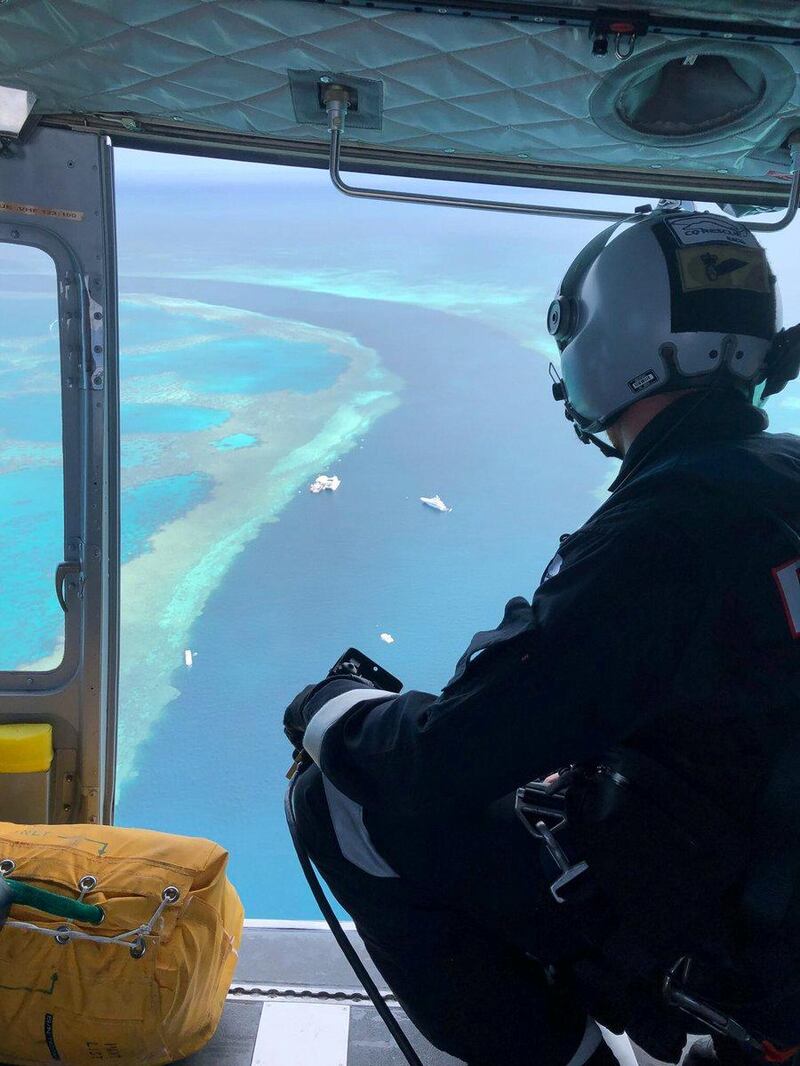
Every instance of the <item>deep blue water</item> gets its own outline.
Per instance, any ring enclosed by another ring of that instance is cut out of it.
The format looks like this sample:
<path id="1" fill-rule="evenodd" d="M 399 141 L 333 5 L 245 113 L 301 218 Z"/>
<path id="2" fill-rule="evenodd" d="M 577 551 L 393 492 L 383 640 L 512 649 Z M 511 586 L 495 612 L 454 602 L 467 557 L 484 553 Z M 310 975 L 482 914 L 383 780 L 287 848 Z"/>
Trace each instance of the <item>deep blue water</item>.
<path id="1" fill-rule="evenodd" d="M 138 757 L 140 777 L 124 790 L 118 804 L 117 821 L 215 838 L 231 850 L 231 873 L 251 916 L 296 918 L 317 916 L 291 850 L 280 807 L 291 753 L 281 731 L 282 708 L 302 685 L 321 676 L 349 643 L 360 646 L 414 687 L 438 691 L 474 630 L 496 624 L 508 596 L 531 593 L 561 534 L 597 505 L 590 492 L 604 478 L 604 461 L 579 445 L 550 398 L 545 364 L 501 334 L 464 320 L 408 307 L 331 299 L 233 285 L 220 299 L 299 318 L 296 301 L 303 300 L 307 320 L 346 329 L 378 349 L 384 362 L 406 380 L 402 406 L 378 421 L 358 448 L 334 466 L 343 483 L 337 494 L 301 494 L 239 557 L 193 627 L 190 646 L 200 652 L 191 671 L 177 669 L 172 680 L 181 692 Z M 417 497 L 437 492 L 454 508 L 448 515 L 421 506 Z M 397 639 L 391 647 L 378 640 L 385 629 Z"/>

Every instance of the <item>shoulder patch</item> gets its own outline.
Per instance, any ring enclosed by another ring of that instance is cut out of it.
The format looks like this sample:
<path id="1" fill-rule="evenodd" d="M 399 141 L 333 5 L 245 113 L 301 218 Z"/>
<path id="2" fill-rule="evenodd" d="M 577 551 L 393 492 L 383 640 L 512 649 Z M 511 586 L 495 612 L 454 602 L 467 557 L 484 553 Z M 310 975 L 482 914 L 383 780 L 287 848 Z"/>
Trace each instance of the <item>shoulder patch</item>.
<path id="1" fill-rule="evenodd" d="M 775 568 L 772 572 L 778 587 L 782 600 L 791 634 L 796 639 L 800 638 L 800 557 Z"/>

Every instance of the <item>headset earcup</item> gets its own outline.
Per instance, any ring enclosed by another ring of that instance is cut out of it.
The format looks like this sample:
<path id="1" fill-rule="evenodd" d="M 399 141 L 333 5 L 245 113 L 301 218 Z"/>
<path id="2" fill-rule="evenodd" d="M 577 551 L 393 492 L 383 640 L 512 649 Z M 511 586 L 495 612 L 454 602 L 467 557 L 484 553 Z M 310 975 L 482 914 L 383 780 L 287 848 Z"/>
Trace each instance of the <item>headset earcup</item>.
<path id="1" fill-rule="evenodd" d="M 569 337 L 572 331 L 574 314 L 573 309 L 573 301 L 563 295 L 559 296 L 551 302 L 547 315 L 547 324 L 548 332 L 559 342 L 563 341 Z"/>

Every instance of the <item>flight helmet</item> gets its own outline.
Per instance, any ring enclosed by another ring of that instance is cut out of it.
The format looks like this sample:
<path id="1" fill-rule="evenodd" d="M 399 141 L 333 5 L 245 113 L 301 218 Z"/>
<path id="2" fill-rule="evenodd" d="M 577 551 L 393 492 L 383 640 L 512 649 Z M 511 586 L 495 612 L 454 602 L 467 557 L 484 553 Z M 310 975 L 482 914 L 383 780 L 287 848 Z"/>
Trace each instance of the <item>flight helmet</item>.
<path id="1" fill-rule="evenodd" d="M 737 389 L 752 401 L 778 391 L 798 372 L 798 329 L 782 331 L 779 292 L 763 249 L 745 224 L 714 213 L 667 209 L 638 214 L 601 232 L 583 250 L 569 268 L 548 311 L 547 325 L 561 352 L 561 374 L 553 370 L 555 399 L 565 401 L 566 412 L 581 439 L 598 441 L 592 436 L 614 422 L 627 408 L 646 396 L 683 389 Z"/>

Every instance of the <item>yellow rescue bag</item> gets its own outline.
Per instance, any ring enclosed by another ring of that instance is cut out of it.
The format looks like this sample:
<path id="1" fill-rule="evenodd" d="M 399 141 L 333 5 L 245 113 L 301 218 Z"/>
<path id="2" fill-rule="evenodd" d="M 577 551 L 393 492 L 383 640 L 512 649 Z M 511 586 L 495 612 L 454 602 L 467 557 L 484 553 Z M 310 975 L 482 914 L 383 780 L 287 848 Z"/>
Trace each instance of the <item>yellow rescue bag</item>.
<path id="1" fill-rule="evenodd" d="M 68 1066 L 95 1066 L 99 1063 L 161 1065 L 185 1058 L 202 1047 L 216 1031 L 236 963 L 244 917 L 241 902 L 226 876 L 227 852 L 212 842 L 157 833 L 94 825 L 28 826 L 0 823 L 0 871 L 5 877 L 101 907 L 104 917 L 100 926 L 67 921 L 15 904 L 0 931 L 0 1061 L 14 1066 L 60 1062 Z"/>

